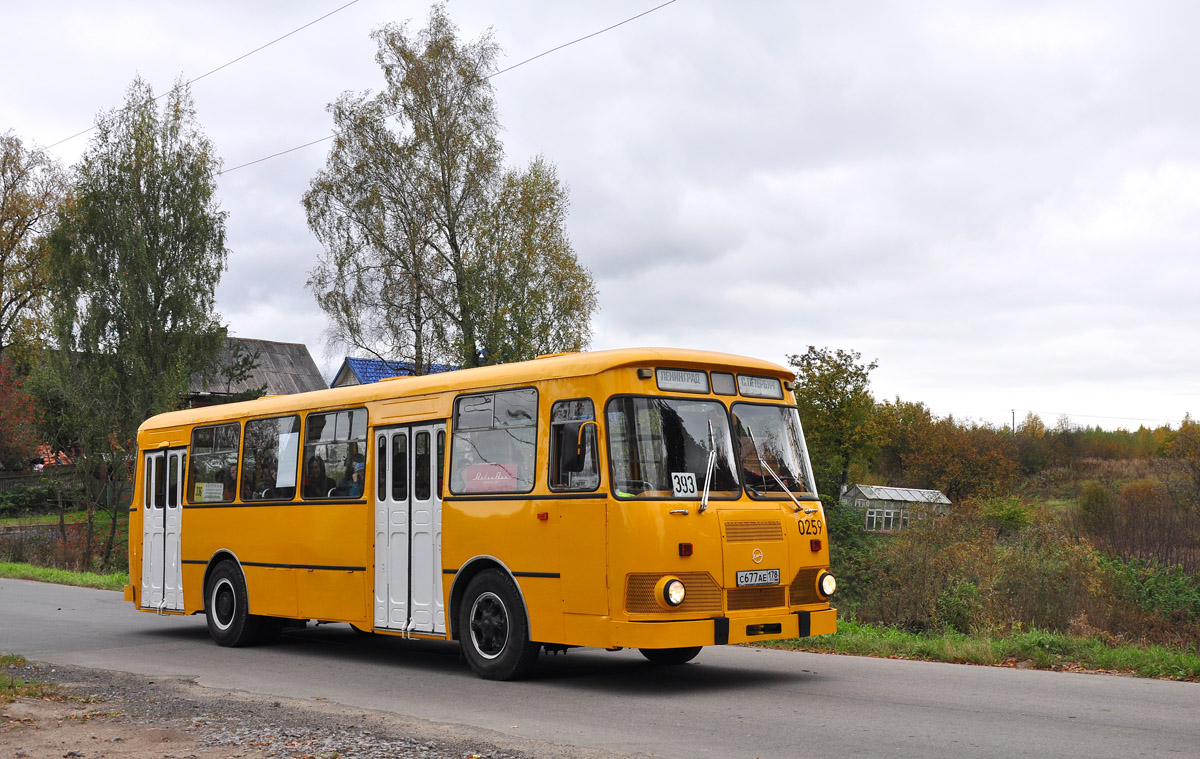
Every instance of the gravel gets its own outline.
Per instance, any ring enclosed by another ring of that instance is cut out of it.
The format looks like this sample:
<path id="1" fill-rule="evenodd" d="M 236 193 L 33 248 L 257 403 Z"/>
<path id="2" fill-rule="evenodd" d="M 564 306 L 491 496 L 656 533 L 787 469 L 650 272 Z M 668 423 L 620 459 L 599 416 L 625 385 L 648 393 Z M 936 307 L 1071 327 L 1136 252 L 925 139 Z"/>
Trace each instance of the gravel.
<path id="1" fill-rule="evenodd" d="M 128 674 L 57 665 L 31 664 L 29 677 L 57 683 L 79 696 L 92 700 L 91 708 L 120 718 L 126 724 L 149 729 L 173 728 L 189 735 L 197 745 L 231 756 L 284 757 L 303 759 L 548 759 L 599 754 L 574 747 L 532 741 L 530 750 L 497 745 L 465 728 L 422 722 L 391 714 L 353 710 L 337 704 L 274 699 L 204 688 L 189 680 L 174 678 L 147 678 Z M 164 759 L 187 759 L 187 755 L 162 754 Z"/>

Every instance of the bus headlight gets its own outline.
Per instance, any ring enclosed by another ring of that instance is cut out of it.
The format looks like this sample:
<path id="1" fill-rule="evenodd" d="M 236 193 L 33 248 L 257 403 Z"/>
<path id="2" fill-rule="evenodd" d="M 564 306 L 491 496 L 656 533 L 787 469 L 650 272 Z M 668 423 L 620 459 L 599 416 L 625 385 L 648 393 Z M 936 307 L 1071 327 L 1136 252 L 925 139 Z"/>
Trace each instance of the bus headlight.
<path id="1" fill-rule="evenodd" d="M 837 584 L 835 577 L 828 572 L 824 572 L 819 576 L 817 584 L 819 593 L 823 596 L 827 598 L 833 595 L 836 590 Z"/>
<path id="2" fill-rule="evenodd" d="M 674 609 L 682 604 L 686 595 L 686 589 L 683 582 L 675 577 L 668 576 L 660 579 L 656 585 L 656 597 L 661 606 L 667 609 Z"/>

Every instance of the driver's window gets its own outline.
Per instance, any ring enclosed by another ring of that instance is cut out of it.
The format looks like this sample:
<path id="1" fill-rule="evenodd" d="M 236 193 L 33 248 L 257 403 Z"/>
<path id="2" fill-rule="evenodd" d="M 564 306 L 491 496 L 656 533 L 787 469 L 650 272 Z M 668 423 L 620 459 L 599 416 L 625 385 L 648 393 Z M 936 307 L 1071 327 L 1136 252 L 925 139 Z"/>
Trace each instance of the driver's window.
<path id="1" fill-rule="evenodd" d="M 595 422 L 594 406 L 590 398 L 555 402 L 551 410 L 550 437 L 550 467 L 549 486 L 552 491 L 592 491 L 599 486 L 600 480 L 597 451 L 597 426 Z"/>

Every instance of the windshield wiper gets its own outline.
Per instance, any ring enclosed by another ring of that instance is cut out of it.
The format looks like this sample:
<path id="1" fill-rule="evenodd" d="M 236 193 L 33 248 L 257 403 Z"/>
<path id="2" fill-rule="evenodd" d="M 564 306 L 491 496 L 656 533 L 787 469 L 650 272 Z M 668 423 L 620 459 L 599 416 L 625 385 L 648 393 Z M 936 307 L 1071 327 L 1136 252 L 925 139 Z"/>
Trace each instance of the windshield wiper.
<path id="1" fill-rule="evenodd" d="M 795 505 L 795 512 L 800 512 L 803 508 L 798 500 L 786 486 L 780 478 L 763 458 L 757 441 L 751 428 L 747 425 L 746 429 L 754 446 L 756 455 L 762 468 L 771 476 L 781 489 L 785 492 Z"/>
<path id="2" fill-rule="evenodd" d="M 711 420 L 707 423 L 710 435 L 710 451 L 708 459 L 702 497 L 698 513 L 703 513 L 707 508 L 710 490 L 710 482 L 717 454 L 715 448 L 715 437 Z"/>

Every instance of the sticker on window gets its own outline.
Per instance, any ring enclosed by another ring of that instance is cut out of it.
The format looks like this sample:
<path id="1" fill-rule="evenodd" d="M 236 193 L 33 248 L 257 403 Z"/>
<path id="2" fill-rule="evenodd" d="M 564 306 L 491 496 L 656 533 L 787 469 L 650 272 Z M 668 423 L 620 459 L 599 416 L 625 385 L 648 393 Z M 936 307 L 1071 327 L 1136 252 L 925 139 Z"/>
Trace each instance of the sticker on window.
<path id="1" fill-rule="evenodd" d="M 673 492 L 675 497 L 693 497 L 697 495 L 696 478 L 694 473 L 690 472 L 679 472 L 677 473 L 672 473 Z"/>
<path id="2" fill-rule="evenodd" d="M 465 467 L 464 492 L 468 493 L 511 492 L 515 489 L 517 481 L 515 472 L 516 464 L 493 464 L 485 463 L 472 465 Z"/>
<path id="3" fill-rule="evenodd" d="M 224 500 L 224 486 L 219 482 L 206 482 L 204 483 L 196 483 L 193 501 L 200 502 L 207 502 L 220 501 Z"/>

